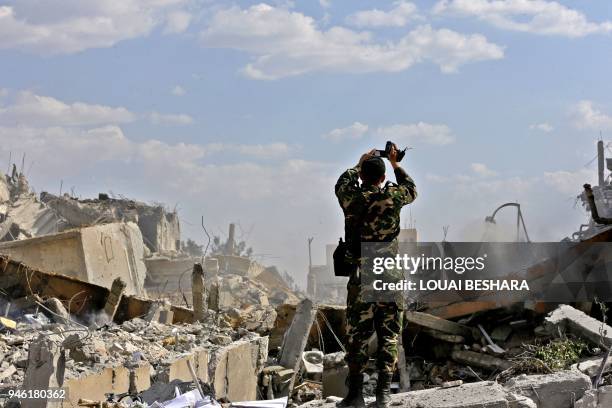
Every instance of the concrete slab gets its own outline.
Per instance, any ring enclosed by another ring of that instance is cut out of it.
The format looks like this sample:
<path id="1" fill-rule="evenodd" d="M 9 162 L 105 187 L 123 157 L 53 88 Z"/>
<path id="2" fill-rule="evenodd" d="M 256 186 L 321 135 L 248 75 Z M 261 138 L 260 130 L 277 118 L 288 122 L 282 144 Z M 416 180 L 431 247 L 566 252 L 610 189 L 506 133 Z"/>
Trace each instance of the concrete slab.
<path id="1" fill-rule="evenodd" d="M 249 341 L 244 340 L 232 343 L 215 351 L 212 355 L 209 366 L 209 377 L 214 388 L 217 399 L 226 399 L 230 401 L 244 401 L 257 399 L 257 391 L 258 375 L 263 368 L 264 354 L 267 358 L 267 337 L 262 337 Z"/>
<path id="2" fill-rule="evenodd" d="M 111 289 L 113 280 L 118 277 L 126 282 L 126 295 L 144 295 L 144 282 L 146 275 L 146 268 L 144 262 L 144 246 L 142 236 L 136 223 L 111 223 L 73 230 L 29 239 L 0 243 L 0 253 L 5 254 L 18 261 L 22 262 L 32 268 L 62 274 Z"/>
<path id="3" fill-rule="evenodd" d="M 579 372 L 571 370 L 567 370 L 551 374 L 541 375 L 523 375 L 510 379 L 504 386 L 510 392 L 527 397 L 538 403 L 538 408 L 572 408 L 575 401 L 579 400 L 584 395 L 586 391 L 591 389 L 591 381 L 589 377 Z"/>
<path id="4" fill-rule="evenodd" d="M 598 346 L 602 340 L 608 346 L 612 346 L 612 327 L 568 305 L 561 305 L 549 314 L 545 319 L 545 326 L 553 336 L 557 334 L 559 329 L 566 330 L 579 336 L 589 340 Z"/>
<path id="5" fill-rule="evenodd" d="M 480 382 L 467 384 L 452 388 L 438 388 L 391 395 L 391 406 L 396 407 L 413 408 L 509 408 L 517 406 L 513 399 L 509 394 L 501 385 L 493 382 Z M 318 400 L 307 403 L 301 407 L 318 408 L 335 408 L 335 402 L 326 402 Z"/>

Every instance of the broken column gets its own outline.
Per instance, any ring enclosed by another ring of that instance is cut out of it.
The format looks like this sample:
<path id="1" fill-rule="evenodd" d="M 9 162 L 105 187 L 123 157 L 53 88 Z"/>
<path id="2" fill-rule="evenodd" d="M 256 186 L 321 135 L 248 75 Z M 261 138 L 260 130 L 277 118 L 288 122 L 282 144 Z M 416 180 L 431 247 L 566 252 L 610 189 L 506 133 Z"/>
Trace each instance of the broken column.
<path id="1" fill-rule="evenodd" d="M 42 335 L 30 344 L 28 355 L 28 366 L 23 385 L 23 390 L 46 390 L 52 388 L 63 387 L 65 368 L 65 357 L 64 350 L 61 348 L 62 340 L 58 335 Z M 62 406 L 62 401 L 48 401 L 45 399 L 22 399 L 22 408 L 58 408 Z"/>
<path id="2" fill-rule="evenodd" d="M 295 375 L 299 370 L 302 354 L 307 344 L 310 331 L 316 315 L 317 309 L 310 299 L 304 299 L 297 307 L 295 315 L 289 328 L 284 337 L 280 353 L 279 364 L 286 368 L 290 368 L 294 370 L 294 375 L 290 383 L 292 385 L 289 387 L 291 390 Z"/>
<path id="3" fill-rule="evenodd" d="M 209 310 L 212 310 L 219 313 L 219 283 L 218 279 L 219 269 L 219 261 L 215 258 L 207 258 L 205 261 L 205 275 L 207 283 L 208 289 L 207 305 Z"/>
<path id="4" fill-rule="evenodd" d="M 201 263 L 195 263 L 193 267 L 192 278 L 192 292 L 194 316 L 194 321 L 203 321 L 205 312 L 204 299 L 205 294 L 206 290 L 205 289 L 203 280 L 204 274 Z"/>
<path id="5" fill-rule="evenodd" d="M 113 280 L 109 294 L 103 309 L 109 322 L 112 322 L 118 308 L 124 290 L 126 286 L 126 284 L 121 278 L 117 278 Z"/>

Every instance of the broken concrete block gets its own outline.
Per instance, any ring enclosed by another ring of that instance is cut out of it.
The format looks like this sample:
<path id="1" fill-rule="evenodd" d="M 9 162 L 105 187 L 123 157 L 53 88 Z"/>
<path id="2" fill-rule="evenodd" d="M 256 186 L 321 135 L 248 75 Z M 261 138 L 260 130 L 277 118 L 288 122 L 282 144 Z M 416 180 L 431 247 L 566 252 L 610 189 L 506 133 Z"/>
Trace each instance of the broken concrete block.
<path id="1" fill-rule="evenodd" d="M 583 397 L 574 403 L 574 408 L 603 408 L 612 407 L 612 386 L 605 386 L 597 389 L 591 390 L 586 391 Z"/>
<path id="2" fill-rule="evenodd" d="M 544 375 L 520 375 L 509 380 L 504 386 L 507 390 L 513 393 L 525 396 L 538 403 L 538 408 L 572 408 L 574 402 L 582 398 L 586 391 L 591 389 L 591 382 L 590 378 L 583 374 L 572 370 L 568 370 Z"/>
<path id="3" fill-rule="evenodd" d="M 471 336 L 471 329 L 468 327 L 452 321 L 443 319 L 426 313 L 411 311 L 406 311 L 405 316 L 407 321 L 416 325 L 439 331 L 444 333 L 469 337 Z"/>
<path id="4" fill-rule="evenodd" d="M 510 393 L 508 397 L 510 403 L 509 407 L 516 408 L 538 408 L 538 405 L 534 401 L 527 397 L 520 395 Z"/>
<path id="5" fill-rule="evenodd" d="M 5 317 L 0 317 L 0 329 L 4 329 L 3 328 L 14 330 L 17 326 L 16 322 L 13 320 L 9 319 Z"/>
<path id="6" fill-rule="evenodd" d="M 238 341 L 215 351 L 211 357 L 209 367 L 209 376 L 215 391 L 215 395 L 219 400 L 224 398 L 230 401 L 236 401 L 255 400 L 257 397 L 257 391 L 258 375 L 263 367 L 260 367 L 260 359 L 261 347 L 265 344 L 267 348 L 267 341 L 260 343 L 257 339 L 252 341 Z"/>
<path id="7" fill-rule="evenodd" d="M 317 310 L 313 303 L 310 299 L 304 299 L 298 306 L 290 326 L 284 337 L 279 360 L 279 364 L 285 367 L 292 368 L 296 372 L 300 362 L 301 356 L 306 346 L 311 327 L 314 321 Z"/>
<path id="8" fill-rule="evenodd" d="M 392 394 L 390 407 L 414 408 L 511 408 L 516 408 L 520 406 L 501 385 L 494 382 L 479 382 L 477 383 L 470 383 L 451 388 L 435 388 L 424 390 L 404 393 Z M 303 408 L 335 408 L 335 402 L 331 399 L 330 402 L 316 401 L 310 402 L 300 406 Z"/>
<path id="9" fill-rule="evenodd" d="M 110 322 L 112 322 L 116 313 L 118 307 L 120 303 L 126 284 L 121 278 L 115 278 L 111 284 L 111 288 L 103 309 L 106 316 L 106 319 Z"/>
<path id="10" fill-rule="evenodd" d="M 566 330 L 576 335 L 584 338 L 598 345 L 603 341 L 607 346 L 612 346 L 612 327 L 596 319 L 591 317 L 569 305 L 561 305 L 549 314 L 545 319 L 545 326 L 549 332 L 554 335 L 558 335 L 558 330 Z"/>
<path id="11" fill-rule="evenodd" d="M 222 345 L 228 345 L 233 342 L 232 341 L 231 337 L 226 335 L 220 334 L 216 334 L 210 338 L 210 340 L 213 344 Z"/>
<path id="12" fill-rule="evenodd" d="M 573 406 L 573 408 L 599 408 L 598 399 L 598 390 L 587 390 L 581 399 L 577 400 Z"/>
<path id="13" fill-rule="evenodd" d="M 63 324 L 70 321 L 70 316 L 68 312 L 65 308 L 60 300 L 54 297 L 53 297 L 46 300 L 43 304 L 50 312 L 51 316 L 50 315 L 51 320 L 57 323 Z"/>
<path id="14" fill-rule="evenodd" d="M 325 354 L 323 361 L 323 372 L 322 377 L 323 391 L 323 397 L 334 396 L 344 398 L 348 391 L 346 383 L 346 379 L 348 375 L 348 367 L 344 359 L 346 353 L 342 352 L 336 352 L 338 353 Z"/>
<path id="15" fill-rule="evenodd" d="M 161 310 L 159 314 L 159 323 L 170 325 L 173 323 L 174 313 L 172 310 Z"/>
<path id="16" fill-rule="evenodd" d="M 10 377 L 17 372 L 17 368 L 13 365 L 9 365 L 9 367 L 3 370 L 0 370 L 0 382 L 1 382 L 5 379 Z"/>
<path id="17" fill-rule="evenodd" d="M 97 401 L 104 401 L 107 393 L 119 394 L 129 392 L 131 383 L 135 390 L 140 391 L 146 390 L 151 387 L 150 374 L 151 366 L 147 363 L 141 363 L 133 368 L 127 368 L 122 366 L 106 367 L 99 371 L 75 377 L 66 378 L 64 382 L 64 386 L 68 391 L 68 400 L 64 400 L 63 405 L 58 405 L 64 408 L 79 406 L 78 399 L 87 399 Z"/>
<path id="18" fill-rule="evenodd" d="M 160 322 L 161 316 L 162 316 L 162 312 L 170 310 L 170 304 L 164 301 L 154 301 L 150 303 L 149 308 L 146 315 L 145 314 L 144 320 L 148 322 Z"/>
<path id="19" fill-rule="evenodd" d="M 65 365 L 66 361 L 64 352 L 61 348 L 62 337 L 56 335 L 40 335 L 37 339 L 30 344 L 28 355 L 28 367 L 24 377 L 23 390 L 42 390 L 57 387 L 62 387 L 64 383 Z M 62 406 L 60 401 L 48 402 L 42 399 L 26 399 L 22 401 L 22 408 L 53 408 Z"/>
<path id="20" fill-rule="evenodd" d="M 572 365 L 571 368 L 579 371 L 591 377 L 595 377 L 600 369 L 601 365 L 603 359 L 596 357 L 584 360 L 578 363 Z M 605 374 L 612 371 L 612 360 L 608 359 L 604 367 L 603 374 Z"/>
<path id="21" fill-rule="evenodd" d="M 114 279 L 120 276 L 126 283 L 126 294 L 141 296 L 145 295 L 144 284 L 146 269 L 144 262 L 144 246 L 142 236 L 136 224 L 129 222 L 104 224 L 21 240 L 0 243 L 0 252 L 35 269 L 50 271 L 79 279 L 83 281 L 110 288 Z"/>
<path id="22" fill-rule="evenodd" d="M 196 263 L 193 265 L 192 276 L 192 302 L 194 313 L 194 321 L 204 321 L 206 308 L 204 301 L 206 294 L 206 289 L 203 282 L 204 274 L 201 263 Z"/>

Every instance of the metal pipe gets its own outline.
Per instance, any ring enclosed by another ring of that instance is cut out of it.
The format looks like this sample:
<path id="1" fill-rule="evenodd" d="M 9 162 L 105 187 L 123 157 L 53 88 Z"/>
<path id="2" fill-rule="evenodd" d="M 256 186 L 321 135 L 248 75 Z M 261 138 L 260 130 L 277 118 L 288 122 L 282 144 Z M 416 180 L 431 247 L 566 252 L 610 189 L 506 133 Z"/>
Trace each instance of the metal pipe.
<path id="1" fill-rule="evenodd" d="M 605 179 L 604 176 L 605 163 L 604 148 L 604 143 L 601 139 L 597 144 L 598 166 L 598 185 L 603 188 Z"/>

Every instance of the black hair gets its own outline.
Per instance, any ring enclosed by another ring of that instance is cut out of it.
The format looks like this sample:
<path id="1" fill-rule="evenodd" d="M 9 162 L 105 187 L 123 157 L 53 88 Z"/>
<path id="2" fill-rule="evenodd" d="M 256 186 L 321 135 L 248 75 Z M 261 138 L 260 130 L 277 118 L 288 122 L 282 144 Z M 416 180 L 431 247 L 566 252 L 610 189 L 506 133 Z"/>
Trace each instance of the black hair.
<path id="1" fill-rule="evenodd" d="M 365 160 L 364 160 L 361 166 L 361 171 L 360 175 L 364 183 L 373 184 L 378 182 L 381 177 L 385 175 L 385 165 L 383 160 L 379 157 L 371 157 Z"/>

